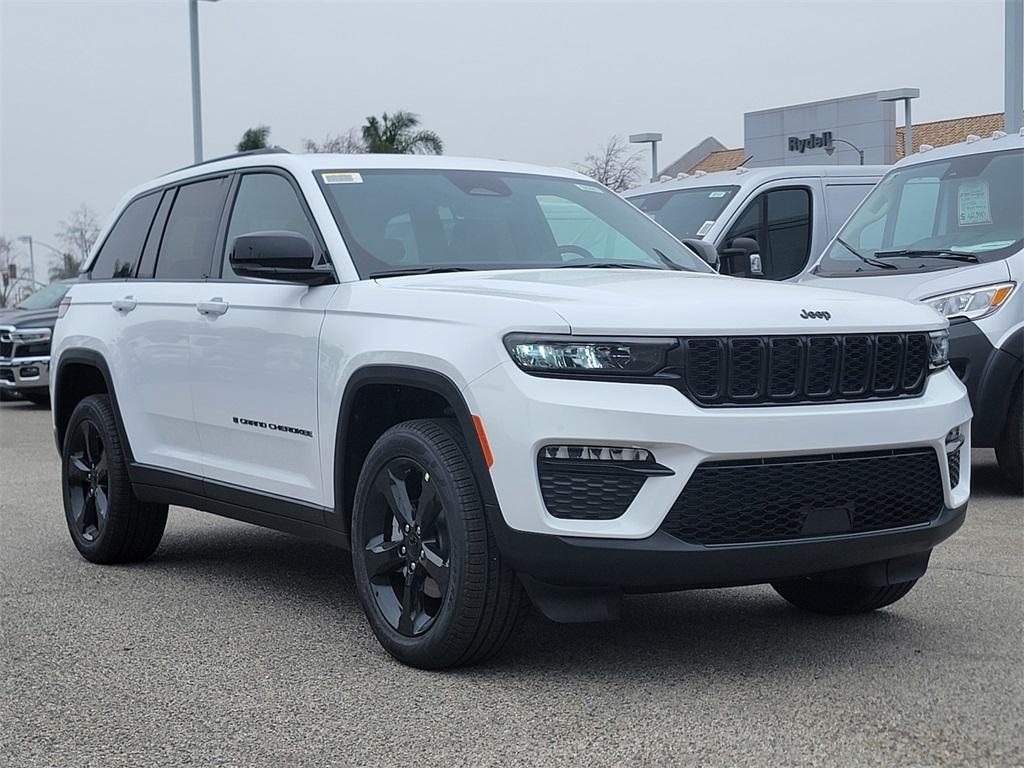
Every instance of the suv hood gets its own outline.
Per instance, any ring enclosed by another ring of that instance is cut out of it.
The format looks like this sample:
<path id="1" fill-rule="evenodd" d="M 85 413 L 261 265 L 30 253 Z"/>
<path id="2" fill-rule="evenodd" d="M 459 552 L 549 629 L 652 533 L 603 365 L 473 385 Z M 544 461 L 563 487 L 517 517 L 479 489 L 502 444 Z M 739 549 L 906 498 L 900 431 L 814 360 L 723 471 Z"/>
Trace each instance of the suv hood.
<path id="1" fill-rule="evenodd" d="M 401 291 L 441 293 L 452 301 L 457 297 L 480 299 L 495 298 L 538 304 L 561 315 L 574 333 L 629 335 L 719 335 L 901 331 L 944 328 L 947 323 L 928 307 L 890 298 L 867 296 L 841 291 L 771 283 L 716 275 L 658 270 L 581 269 L 551 269 L 453 273 L 381 279 L 380 286 Z M 805 311 L 829 315 L 802 317 Z M 481 304 L 481 321 L 486 317 L 486 304 Z"/>
<path id="2" fill-rule="evenodd" d="M 5 326 L 26 327 L 47 327 L 52 328 L 57 318 L 58 311 L 57 307 L 37 310 L 14 309 L 0 310 L 0 325 Z"/>

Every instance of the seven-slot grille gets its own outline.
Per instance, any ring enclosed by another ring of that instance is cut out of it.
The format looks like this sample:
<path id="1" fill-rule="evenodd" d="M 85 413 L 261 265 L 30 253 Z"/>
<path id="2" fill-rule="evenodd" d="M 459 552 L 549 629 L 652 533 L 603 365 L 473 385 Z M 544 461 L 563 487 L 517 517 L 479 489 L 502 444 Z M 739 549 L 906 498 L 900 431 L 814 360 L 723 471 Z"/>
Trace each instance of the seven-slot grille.
<path id="1" fill-rule="evenodd" d="M 916 396 L 923 391 L 929 364 L 929 338 L 927 332 L 913 333 L 778 336 L 698 337 L 682 339 L 683 361 L 683 391 L 693 400 L 702 406 L 819 402 Z"/>

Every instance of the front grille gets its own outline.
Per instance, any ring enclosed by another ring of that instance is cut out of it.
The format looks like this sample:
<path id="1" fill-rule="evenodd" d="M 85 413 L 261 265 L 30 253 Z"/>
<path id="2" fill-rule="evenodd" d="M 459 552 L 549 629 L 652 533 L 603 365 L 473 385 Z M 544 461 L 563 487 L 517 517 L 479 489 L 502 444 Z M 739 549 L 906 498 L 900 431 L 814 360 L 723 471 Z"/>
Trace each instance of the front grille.
<path id="1" fill-rule="evenodd" d="M 925 523 L 935 518 L 943 508 L 943 490 L 936 451 L 929 449 L 906 450 L 852 454 L 834 454 L 774 459 L 710 462 L 698 466 L 661 525 L 662 530 L 691 543 L 707 545 L 770 541 L 881 530 Z"/>
<path id="2" fill-rule="evenodd" d="M 0 369 L 0 380 L 2 380 L 10 382 L 14 382 L 14 372 L 10 369 Z"/>
<path id="3" fill-rule="evenodd" d="M 11 338 L 11 329 L 5 327 L 0 329 L 0 358 L 12 358 L 13 344 Z"/>
<path id="4" fill-rule="evenodd" d="M 590 520 L 608 520 L 621 516 L 633 501 L 646 479 L 644 475 L 614 470 L 610 467 L 597 467 L 593 470 L 582 468 L 577 465 L 560 467 L 555 462 L 542 462 L 538 466 L 541 490 L 546 508 L 552 516 L 563 519 Z"/>
<path id="5" fill-rule="evenodd" d="M 947 454 L 947 458 L 950 478 L 950 487 L 954 488 L 959 485 L 961 470 L 961 449 L 957 448 L 954 452 Z"/>
<path id="6" fill-rule="evenodd" d="M 699 337 L 682 339 L 683 363 L 682 389 L 689 398 L 703 406 L 801 403 L 886 398 L 919 395 L 923 390 L 929 364 L 929 341 L 927 333 L 891 333 L 884 334 L 735 337 Z"/>

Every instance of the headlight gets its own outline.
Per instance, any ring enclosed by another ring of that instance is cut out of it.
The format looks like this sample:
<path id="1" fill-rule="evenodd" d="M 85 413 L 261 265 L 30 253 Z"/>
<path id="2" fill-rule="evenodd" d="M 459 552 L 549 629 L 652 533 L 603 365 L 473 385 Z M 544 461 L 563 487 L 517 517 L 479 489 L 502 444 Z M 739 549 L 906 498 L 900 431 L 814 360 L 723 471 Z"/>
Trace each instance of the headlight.
<path id="1" fill-rule="evenodd" d="M 930 339 L 929 356 L 929 362 L 931 370 L 935 370 L 947 367 L 949 360 L 949 333 L 946 329 L 939 331 L 934 331 L 929 334 Z"/>
<path id="2" fill-rule="evenodd" d="M 530 373 L 541 374 L 579 376 L 648 376 L 666 367 L 666 352 L 677 343 L 674 339 L 650 338 L 639 339 L 623 338 L 603 338 L 560 336 L 543 337 L 514 334 L 505 337 L 505 344 L 512 358 L 521 369 Z"/>
<path id="3" fill-rule="evenodd" d="M 13 329 L 10 334 L 12 342 L 19 344 L 26 344 L 46 341 L 50 340 L 52 333 L 51 329 L 43 328 L 37 329 Z"/>
<path id="4" fill-rule="evenodd" d="M 1002 306 L 1013 292 L 1016 284 L 1012 283 L 1005 283 L 995 285 L 985 286 L 960 292 L 946 294 L 922 300 L 923 302 L 945 317 L 950 318 L 962 317 L 973 320 L 983 317 L 995 311 Z"/>

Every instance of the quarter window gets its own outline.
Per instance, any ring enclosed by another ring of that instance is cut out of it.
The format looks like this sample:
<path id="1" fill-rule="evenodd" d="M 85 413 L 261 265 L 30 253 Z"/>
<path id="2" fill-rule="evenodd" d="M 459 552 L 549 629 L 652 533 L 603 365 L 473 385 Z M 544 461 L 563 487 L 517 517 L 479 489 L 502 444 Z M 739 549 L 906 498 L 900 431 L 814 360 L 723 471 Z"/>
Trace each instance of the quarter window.
<path id="1" fill-rule="evenodd" d="M 92 279 L 125 279 L 133 276 L 136 264 L 143 249 L 160 197 L 160 193 L 152 193 L 138 199 L 129 204 L 119 218 L 100 249 L 91 270 Z"/>
<path id="2" fill-rule="evenodd" d="M 223 263 L 222 276 L 227 278 L 236 276 L 230 264 L 229 255 L 235 238 L 256 232 L 285 231 L 302 235 L 312 243 L 317 242 L 313 229 L 294 189 L 288 179 L 278 174 L 268 173 L 255 173 L 242 176 L 232 211 L 227 233 Z"/>
<path id="3" fill-rule="evenodd" d="M 159 280 L 200 280 L 208 277 L 228 183 L 227 177 L 186 184 L 178 189 L 165 229 L 156 265 L 155 278 Z"/>

